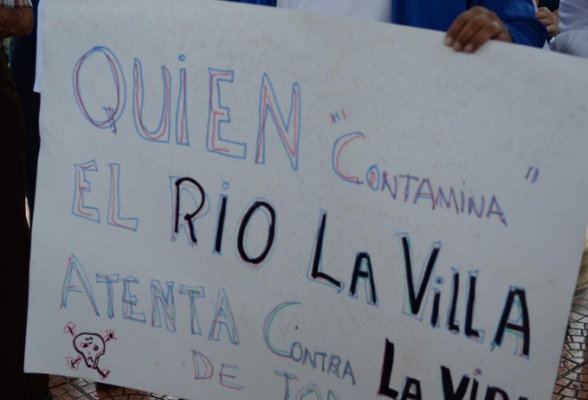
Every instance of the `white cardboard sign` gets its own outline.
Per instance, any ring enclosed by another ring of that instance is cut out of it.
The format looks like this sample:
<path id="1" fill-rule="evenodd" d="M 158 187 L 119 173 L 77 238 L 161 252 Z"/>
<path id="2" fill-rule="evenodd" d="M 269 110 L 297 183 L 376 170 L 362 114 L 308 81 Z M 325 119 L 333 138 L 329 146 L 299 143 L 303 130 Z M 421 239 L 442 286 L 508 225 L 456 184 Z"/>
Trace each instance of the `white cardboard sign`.
<path id="1" fill-rule="evenodd" d="M 177 0 L 171 3 L 151 0 L 53 1 L 47 9 L 39 187 L 33 238 L 32 271 L 26 371 L 68 375 L 196 399 L 368 400 L 378 398 L 419 399 L 550 399 L 582 249 L 588 209 L 587 61 L 518 46 L 490 43 L 474 56 L 455 53 L 443 45 L 443 33 L 216 2 Z"/>

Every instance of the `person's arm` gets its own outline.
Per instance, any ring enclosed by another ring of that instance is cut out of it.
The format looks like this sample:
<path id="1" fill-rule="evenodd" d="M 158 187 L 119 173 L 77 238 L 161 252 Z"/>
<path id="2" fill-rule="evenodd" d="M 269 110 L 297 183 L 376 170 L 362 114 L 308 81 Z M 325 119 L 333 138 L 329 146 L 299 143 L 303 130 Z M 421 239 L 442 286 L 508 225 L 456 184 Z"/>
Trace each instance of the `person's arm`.
<path id="1" fill-rule="evenodd" d="M 541 22 L 540 22 L 535 18 L 528 20 L 512 21 L 505 24 L 509 30 L 513 38 L 513 42 L 519 44 L 540 48 L 544 46 L 545 42 L 549 40 L 549 35 L 546 29 Z"/>
<path id="2" fill-rule="evenodd" d="M 464 12 L 457 18 L 447 32 L 446 43 L 458 51 L 473 52 L 489 40 L 496 40 L 538 47 L 542 47 L 548 38 L 547 30 L 535 17 L 535 7 L 531 0 L 487 0 L 483 2 L 484 7 L 478 6 Z"/>
<path id="3" fill-rule="evenodd" d="M 0 39 L 8 38 L 12 36 L 23 36 L 28 34 L 33 30 L 34 21 L 32 8 L 28 7 L 24 8 L 6 8 L 0 7 Z"/>

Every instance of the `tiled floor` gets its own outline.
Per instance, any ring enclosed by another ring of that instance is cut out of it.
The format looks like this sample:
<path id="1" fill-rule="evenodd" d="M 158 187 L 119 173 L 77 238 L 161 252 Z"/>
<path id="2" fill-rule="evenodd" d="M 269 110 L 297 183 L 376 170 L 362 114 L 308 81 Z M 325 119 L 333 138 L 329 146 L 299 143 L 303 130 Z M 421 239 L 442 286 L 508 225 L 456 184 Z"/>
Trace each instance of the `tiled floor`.
<path id="1" fill-rule="evenodd" d="M 99 384 L 81 379 L 56 376 L 50 376 L 50 390 L 53 395 L 55 400 L 68 400 L 77 399 L 82 400 L 86 399 L 97 400 L 157 400 L 181 400 L 173 397 L 123 388 Z"/>
<path id="2" fill-rule="evenodd" d="M 577 292 L 573 303 L 565 342 L 552 400 L 573 400 L 588 399 L 588 354 L 587 350 L 588 338 L 588 288 Z M 94 400 L 178 400 L 168 396 L 115 387 L 105 387 L 84 380 L 53 376 L 50 381 L 50 389 L 54 396 L 55 400 L 89 399 Z"/>
<path id="3" fill-rule="evenodd" d="M 569 321 L 568 330 L 560 364 L 560 366 L 552 400 L 588 399 L 588 353 L 587 349 L 588 339 L 588 289 L 584 289 L 578 293 L 573 303 Z"/>

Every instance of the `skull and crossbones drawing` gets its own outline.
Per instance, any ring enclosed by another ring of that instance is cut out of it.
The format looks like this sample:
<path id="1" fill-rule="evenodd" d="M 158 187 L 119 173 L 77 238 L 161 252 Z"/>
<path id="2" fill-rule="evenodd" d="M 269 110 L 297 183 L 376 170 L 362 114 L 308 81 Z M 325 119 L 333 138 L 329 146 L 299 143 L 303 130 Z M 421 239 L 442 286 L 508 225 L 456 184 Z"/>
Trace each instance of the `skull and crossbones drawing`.
<path id="1" fill-rule="evenodd" d="M 109 375 L 111 371 L 99 368 L 99 360 L 105 353 L 106 347 L 106 343 L 112 340 L 117 340 L 114 330 L 106 330 L 104 335 L 93 333 L 85 333 L 76 334 L 76 325 L 70 321 L 64 328 L 64 332 L 73 336 L 73 345 L 79 356 L 75 358 L 71 357 L 66 357 L 67 364 L 71 370 L 78 370 L 81 362 L 84 361 L 88 368 L 96 370 L 99 374 L 102 380 L 106 379 Z"/>

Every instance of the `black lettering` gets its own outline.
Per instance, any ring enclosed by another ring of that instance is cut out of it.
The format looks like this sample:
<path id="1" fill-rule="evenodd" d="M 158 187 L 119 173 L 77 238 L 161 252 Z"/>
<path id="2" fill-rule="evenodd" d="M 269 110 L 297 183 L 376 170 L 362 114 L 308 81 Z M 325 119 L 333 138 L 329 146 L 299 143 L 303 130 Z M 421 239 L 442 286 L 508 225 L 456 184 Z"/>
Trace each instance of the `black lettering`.
<path id="1" fill-rule="evenodd" d="M 500 346 L 501 344 L 506 330 L 522 333 L 523 344 L 522 349 L 522 356 L 528 357 L 530 353 L 530 329 L 528 309 L 527 307 L 525 290 L 516 288 L 518 289 L 513 289 L 509 292 L 505 306 L 494 341 L 494 344 Z M 522 317 L 522 325 L 519 325 L 509 322 L 509 317 L 515 304 L 515 297 L 518 298 Z"/>
<path id="2" fill-rule="evenodd" d="M 509 398 L 505 391 L 499 388 L 495 387 L 488 387 L 485 398 L 485 400 L 498 400 L 496 396 L 500 394 L 500 400 L 509 400 Z"/>
<path id="3" fill-rule="evenodd" d="M 460 333 L 459 325 L 455 321 L 458 300 L 459 284 L 459 272 L 454 271 L 453 278 L 453 284 L 452 288 L 453 290 L 452 295 L 452 299 L 450 311 L 448 318 L 448 328 L 451 332 L 456 333 Z"/>
<path id="4" fill-rule="evenodd" d="M 184 182 L 188 182 L 194 185 L 199 191 L 202 197 L 202 201 L 196 211 L 190 214 L 185 214 L 184 219 L 188 224 L 191 241 L 195 244 L 197 243 L 196 233 L 194 227 L 194 222 L 193 220 L 204 207 L 206 198 L 205 193 L 201 185 L 197 182 L 191 178 L 186 177 L 179 179 L 175 182 L 176 190 L 175 218 L 174 227 L 174 233 L 178 234 L 179 228 L 180 200 L 181 196 L 181 186 Z"/>
<path id="5" fill-rule="evenodd" d="M 349 295 L 353 297 L 357 296 L 357 284 L 359 279 L 369 279 L 370 287 L 371 291 L 371 295 L 368 299 L 368 303 L 373 305 L 377 304 L 377 296 L 370 257 L 368 253 L 363 252 L 357 254 L 351 282 Z M 367 270 L 363 270 L 362 267 L 364 264 L 364 260 L 367 265 Z"/>
<path id="6" fill-rule="evenodd" d="M 422 400 L 421 394 L 421 390 L 420 381 L 413 378 L 407 377 L 402 396 L 401 400 Z M 412 390 L 414 387 L 414 393 Z"/>
<path id="7" fill-rule="evenodd" d="M 328 282 L 339 289 L 343 286 L 341 282 L 335 279 L 329 275 L 321 271 L 322 259 L 322 254 L 324 238 L 326 227 L 326 223 L 327 213 L 324 211 L 322 211 L 321 218 L 321 223 L 317 235 L 316 239 L 313 259 L 312 264 L 312 268 L 311 275 L 313 279 L 318 280 L 324 280 Z"/>
<path id="8" fill-rule="evenodd" d="M 433 303 L 433 309 L 431 319 L 431 324 L 434 328 L 438 326 L 439 315 L 440 299 L 441 293 L 435 289 L 435 293 Z"/>
<path id="9" fill-rule="evenodd" d="M 477 400 L 477 396 L 479 385 L 478 381 L 475 378 L 473 381 L 471 394 L 470 396 L 470 400 Z"/>
<path id="10" fill-rule="evenodd" d="M 456 392 L 454 388 L 450 369 L 446 367 L 442 366 L 441 368 L 442 376 L 442 382 L 444 397 L 445 400 L 461 400 L 465 397 L 468 386 L 469 386 L 470 378 L 465 375 L 463 375 Z"/>
<path id="11" fill-rule="evenodd" d="M 410 247 L 408 237 L 403 236 L 402 241 L 404 256 L 407 279 L 408 292 L 410 309 L 413 315 L 418 315 L 425 296 L 426 292 L 440 249 L 439 245 L 435 244 L 427 262 L 423 277 L 418 290 L 418 294 L 416 294 L 412 269 L 412 260 L 410 252 Z"/>
<path id="12" fill-rule="evenodd" d="M 380 386 L 378 393 L 381 396 L 385 396 L 392 399 L 396 399 L 399 393 L 390 387 L 391 378 L 393 370 L 394 358 L 395 352 L 395 348 L 394 344 L 390 342 L 386 338 L 385 345 L 385 350 L 383 362 L 381 379 Z"/>
<path id="13" fill-rule="evenodd" d="M 481 337 L 480 332 L 472 327 L 476 296 L 476 285 L 477 277 L 474 275 L 470 275 L 469 285 L 466 314 L 465 327 L 465 333 L 467 337 L 471 338 L 480 339 Z"/>
<path id="14" fill-rule="evenodd" d="M 221 202 L 218 220 L 217 225 L 217 229 L 215 241 L 215 245 L 214 252 L 221 255 L 222 247 L 222 242 L 224 230 L 227 204 L 228 196 L 224 195 L 221 195 Z"/>
<path id="15" fill-rule="evenodd" d="M 253 265 L 259 265 L 265 261 L 271 250 L 275 239 L 275 224 L 276 216 L 275 211 L 271 205 L 263 201 L 257 201 L 248 210 L 243 219 L 239 228 L 237 246 L 238 244 L 238 252 L 242 260 Z M 249 221 L 254 214 L 261 208 L 265 208 L 269 212 L 270 222 L 268 231 L 268 235 L 265 247 L 262 253 L 258 257 L 252 258 L 248 255 L 244 247 L 245 235 Z"/>

